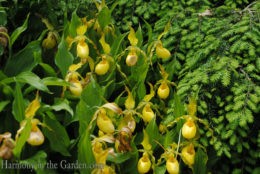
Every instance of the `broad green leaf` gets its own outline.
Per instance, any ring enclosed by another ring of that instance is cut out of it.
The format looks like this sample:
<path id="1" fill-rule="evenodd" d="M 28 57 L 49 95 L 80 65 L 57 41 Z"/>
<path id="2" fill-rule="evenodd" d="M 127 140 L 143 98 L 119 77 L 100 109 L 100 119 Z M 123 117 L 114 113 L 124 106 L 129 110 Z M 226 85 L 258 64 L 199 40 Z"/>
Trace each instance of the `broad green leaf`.
<path id="1" fill-rule="evenodd" d="M 135 81 L 131 83 L 135 84 L 137 82 L 144 83 L 144 82 L 146 78 L 149 67 L 149 65 L 146 61 L 144 56 L 139 54 L 138 56 L 139 58 L 137 64 L 136 66 L 135 64 L 135 67 L 131 69 L 131 73 L 130 80 L 131 80 Z"/>
<path id="2" fill-rule="evenodd" d="M 158 127 L 156 123 L 156 119 L 155 118 L 151 120 L 146 127 L 146 129 L 145 129 L 149 137 L 150 144 L 152 145 L 152 149 L 154 149 L 157 145 L 158 144 L 154 141 L 160 141 L 161 137 L 159 133 L 159 131 Z"/>
<path id="3" fill-rule="evenodd" d="M 19 27 L 15 29 L 11 35 L 10 40 L 11 46 L 12 46 L 18 37 L 19 37 L 21 33 L 25 31 L 27 29 L 28 21 L 30 15 L 28 14 L 22 26 Z"/>
<path id="4" fill-rule="evenodd" d="M 163 146 L 166 147 L 168 147 L 171 143 L 172 145 L 173 140 L 173 136 L 174 138 L 176 134 L 177 134 L 179 133 L 175 130 L 173 129 L 171 130 L 166 132 L 166 135 L 164 137 Z"/>
<path id="5" fill-rule="evenodd" d="M 206 168 L 207 170 L 206 166 L 208 158 L 206 153 L 200 148 L 198 148 L 198 150 L 196 152 L 195 159 L 195 163 L 193 169 L 194 169 L 193 172 L 195 174 L 206 174 Z"/>
<path id="6" fill-rule="evenodd" d="M 77 27 L 81 24 L 80 18 L 78 17 L 76 11 L 78 10 L 75 10 L 74 12 L 73 10 L 71 22 L 69 26 L 69 27 L 68 31 L 69 29 L 69 34 L 73 37 L 75 37 L 77 35 L 76 31 Z"/>
<path id="7" fill-rule="evenodd" d="M 109 7 L 104 6 L 106 7 L 101 8 L 103 9 L 98 13 L 98 19 L 99 25 L 100 25 L 102 29 L 106 27 L 111 21 L 111 13 L 109 9 L 107 8 Z"/>
<path id="8" fill-rule="evenodd" d="M 3 109 L 11 102 L 9 101 L 1 101 L 0 104 L 0 112 L 4 110 Z"/>
<path id="9" fill-rule="evenodd" d="M 55 57 L 55 63 L 59 68 L 61 72 L 63 78 L 65 78 L 66 75 L 69 67 L 73 62 L 74 58 L 72 54 L 70 53 L 66 47 L 66 44 L 64 39 L 62 36 L 62 39 L 60 43 L 59 44 L 57 53 Z"/>
<path id="10" fill-rule="evenodd" d="M 184 115 L 184 107 L 183 103 L 182 103 L 180 98 L 177 94 L 176 92 L 174 95 L 174 114 L 175 118 L 180 117 Z M 183 124 L 183 121 L 179 121 L 177 124 L 177 128 L 175 129 L 180 130 Z"/>
<path id="11" fill-rule="evenodd" d="M 140 25 L 139 24 L 138 30 L 136 32 L 136 36 L 138 40 L 138 42 L 137 46 L 140 47 L 142 46 L 143 40 L 142 29 Z"/>
<path id="12" fill-rule="evenodd" d="M 51 106 L 52 109 L 56 111 L 66 110 L 68 112 L 73 116 L 73 109 L 70 107 L 69 102 L 67 99 L 57 99 L 59 100 L 55 101 L 55 104 Z"/>
<path id="13" fill-rule="evenodd" d="M 116 55 L 117 55 L 122 45 L 122 41 L 123 42 L 125 37 L 126 37 L 128 33 L 124 33 L 126 34 L 122 34 L 117 37 L 114 41 L 111 47 L 111 55 L 115 56 Z"/>
<path id="14" fill-rule="evenodd" d="M 131 158 L 127 160 L 119 166 L 121 166 L 121 173 L 128 174 L 138 173 L 137 168 L 137 164 L 139 159 L 138 155 L 139 153 L 136 147 L 134 142 L 132 142 L 131 145 L 132 149 L 131 154 Z M 128 167 L 125 167 L 126 166 Z"/>
<path id="15" fill-rule="evenodd" d="M 35 74 L 31 72 L 23 72 L 19 74 L 16 78 L 19 82 L 22 82 L 27 83 L 36 88 L 37 89 L 47 92 L 49 92 L 49 89 L 47 87 L 39 77 Z"/>
<path id="16" fill-rule="evenodd" d="M 37 172 L 37 173 L 41 171 L 44 171 L 45 166 L 47 162 L 46 160 L 47 156 L 47 155 L 44 151 L 40 150 L 42 151 L 39 151 L 34 155 L 29 158 L 22 160 L 19 161 L 19 163 L 25 166 L 25 165 L 29 167 L 30 165 L 30 169 L 35 169 L 33 170 Z"/>
<path id="17" fill-rule="evenodd" d="M 12 110 L 12 114 L 13 114 L 15 119 L 19 122 L 21 122 L 25 117 L 25 106 L 23 97 L 20 85 L 17 81 L 14 93 L 14 98 Z"/>
<path id="18" fill-rule="evenodd" d="M 109 81 L 105 81 L 104 84 L 105 84 L 104 86 L 100 83 L 99 83 L 102 88 L 102 89 L 104 92 L 104 98 L 109 98 L 111 96 L 115 89 L 115 81 L 114 83 L 115 77 L 115 73 L 111 73 L 111 76 L 114 76 L 109 79 L 113 79 Z"/>
<path id="19" fill-rule="evenodd" d="M 88 84 L 87 85 L 84 89 L 81 95 L 81 99 L 89 106 L 92 107 L 96 106 L 100 106 L 102 102 L 103 94 L 102 89 L 96 81 L 92 78 L 90 83 Z"/>
<path id="20" fill-rule="evenodd" d="M 179 117 L 184 115 L 184 106 L 182 102 L 181 101 L 180 97 L 175 93 L 174 96 L 174 109 L 175 113 L 174 111 L 176 117 Z"/>
<path id="21" fill-rule="evenodd" d="M 55 151 L 60 153 L 65 156 L 70 156 L 70 154 L 68 150 L 68 148 L 70 144 L 70 140 L 68 135 L 64 126 L 60 124 L 57 120 L 54 119 L 49 117 L 50 116 L 45 116 L 44 119 L 44 124 L 48 126 L 46 127 L 44 127 L 43 130 L 44 134 L 48 139 L 50 143 L 51 149 Z M 51 113 L 47 113 L 48 115 Z"/>
<path id="22" fill-rule="evenodd" d="M 92 150 L 92 146 L 90 136 L 90 134 L 88 130 L 85 130 L 81 135 L 78 145 L 78 157 L 79 163 L 88 164 L 95 164 L 95 159 Z M 80 171 L 81 174 L 90 173 L 91 168 L 85 168 L 80 169 Z"/>
<path id="23" fill-rule="evenodd" d="M 7 84 L 15 82 L 15 78 L 11 77 L 10 78 L 6 78 L 1 81 L 2 84 Z"/>
<path id="24" fill-rule="evenodd" d="M 75 117 L 77 117 L 79 120 L 80 127 L 79 128 L 79 132 L 80 134 L 84 132 L 87 128 L 89 124 L 92 119 L 93 116 L 97 109 L 96 107 L 91 107 L 89 106 L 81 99 L 76 108 L 76 112 Z"/>
<path id="25" fill-rule="evenodd" d="M 156 165 L 154 170 L 155 174 L 165 174 L 166 172 L 166 165 L 158 166 Z"/>
<path id="26" fill-rule="evenodd" d="M 20 155 L 25 144 L 30 135 L 31 129 L 31 119 L 27 119 L 26 122 L 26 123 L 20 134 L 20 135 L 16 143 L 16 145 L 14 149 L 13 150 L 14 156 L 16 156 L 19 160 L 20 156 Z"/>
<path id="27" fill-rule="evenodd" d="M 126 161 L 132 157 L 135 153 L 133 152 L 127 152 L 125 153 L 116 153 L 111 155 L 109 154 L 107 158 L 107 161 L 114 162 L 112 163 L 120 164 Z"/>
<path id="28" fill-rule="evenodd" d="M 65 81 L 65 80 L 55 77 L 45 77 L 47 78 L 43 78 L 42 81 L 46 86 L 70 86 L 70 83 Z"/>
<path id="29" fill-rule="evenodd" d="M 39 52 L 39 54 L 41 54 L 41 50 L 40 41 L 36 40 L 38 41 L 33 41 L 29 43 L 26 47 L 22 49 L 16 54 L 9 59 L 8 60 L 6 66 L 4 70 L 4 73 L 9 76 L 15 76 L 20 73 L 24 71 L 31 71 L 37 64 L 38 63 L 35 58 L 35 52 Z"/>
<path id="30" fill-rule="evenodd" d="M 140 102 L 145 96 L 146 94 L 146 87 L 144 82 L 139 82 L 137 88 L 137 95 Z"/>
<path id="31" fill-rule="evenodd" d="M 39 63 L 39 65 L 43 68 L 47 75 L 48 76 L 56 77 L 57 76 L 55 71 L 52 66 L 51 66 L 48 64 L 43 63 Z"/>
<path id="32" fill-rule="evenodd" d="M 148 31 L 147 33 L 148 37 L 148 42 L 146 43 L 150 43 L 152 41 L 153 37 L 153 32 L 151 31 L 153 31 L 151 26 L 147 21 L 143 19 L 143 20 L 145 23 L 145 25 Z"/>

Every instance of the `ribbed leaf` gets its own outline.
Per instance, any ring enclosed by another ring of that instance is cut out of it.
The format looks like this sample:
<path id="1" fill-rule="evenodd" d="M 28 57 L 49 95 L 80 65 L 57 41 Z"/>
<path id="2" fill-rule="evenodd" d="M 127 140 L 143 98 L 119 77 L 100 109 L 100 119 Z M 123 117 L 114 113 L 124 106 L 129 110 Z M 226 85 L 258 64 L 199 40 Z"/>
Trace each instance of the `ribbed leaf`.
<path id="1" fill-rule="evenodd" d="M 37 75 L 31 72 L 27 71 L 28 72 L 23 72 L 19 74 L 16 78 L 19 82 L 27 83 L 36 88 L 37 89 L 47 92 L 49 92 L 49 90 L 45 84 L 43 82 Z"/>
<path id="2" fill-rule="evenodd" d="M 198 150 L 196 152 L 195 159 L 194 170 L 194 174 L 206 174 L 206 165 L 208 158 L 206 153 L 200 148 L 198 148 Z"/>
<path id="3" fill-rule="evenodd" d="M 50 143 L 51 149 L 55 151 L 60 153 L 65 156 L 70 156 L 70 154 L 68 150 L 68 148 L 70 144 L 70 140 L 66 130 L 64 126 L 59 123 L 58 121 L 53 118 L 48 117 L 50 116 L 45 116 L 44 119 L 44 124 L 45 124 L 49 127 L 44 127 L 43 131 L 45 136 L 48 138 Z M 54 117 L 52 116 L 54 115 L 50 114 L 51 117 Z"/>
<path id="4" fill-rule="evenodd" d="M 4 70 L 4 73 L 9 76 L 14 76 L 24 71 L 30 71 L 36 66 L 38 62 L 35 57 L 35 53 L 37 52 L 37 54 L 41 54 L 41 50 L 40 41 L 36 40 L 38 41 L 33 41 L 29 43 L 26 47 L 22 49 L 16 54 L 9 59 L 8 60 Z"/>
<path id="5" fill-rule="evenodd" d="M 44 70 L 48 76 L 56 77 L 56 73 L 54 69 L 53 70 L 53 66 L 52 68 L 49 64 L 41 63 L 39 63 L 39 64 Z"/>
<path id="6" fill-rule="evenodd" d="M 12 113 L 13 113 L 15 119 L 19 122 L 20 122 L 24 119 L 25 115 L 25 106 L 22 93 L 21 88 L 19 83 L 17 81 L 14 93 L 14 97 Z"/>
<path id="7" fill-rule="evenodd" d="M 89 131 L 85 130 L 81 135 L 80 140 L 78 144 L 78 159 L 80 163 L 87 164 L 93 164 L 95 163 L 95 159 L 92 150 L 92 145 L 91 143 Z M 81 174 L 90 173 L 91 169 L 92 168 L 81 168 L 80 171 Z"/>
<path id="8" fill-rule="evenodd" d="M 27 28 L 29 16 L 29 14 L 28 14 L 22 26 L 19 27 L 15 29 L 11 35 L 10 40 L 10 44 L 13 45 L 16 40 L 20 35 L 20 34 L 26 30 Z"/>
<path id="9" fill-rule="evenodd" d="M 13 150 L 14 156 L 16 156 L 19 160 L 20 156 L 20 155 L 25 144 L 27 140 L 30 135 L 31 129 L 31 119 L 27 119 L 26 123 L 20 134 L 19 138 L 17 139 L 15 148 Z"/>
<path id="10" fill-rule="evenodd" d="M 91 79 L 91 81 L 84 89 L 82 93 L 81 98 L 87 105 L 91 107 L 96 106 L 100 106 L 102 102 L 102 98 L 103 94 L 102 90 L 97 82 L 93 79 Z"/>
<path id="11" fill-rule="evenodd" d="M 72 54 L 70 53 L 66 47 L 66 44 L 64 38 L 62 38 L 61 42 L 59 44 L 57 53 L 55 57 L 55 63 L 59 68 L 63 77 L 64 79 L 66 75 L 69 67 L 73 62 L 74 58 Z"/>
<path id="12" fill-rule="evenodd" d="M 103 7 L 102 9 L 98 14 L 98 19 L 99 25 L 100 25 L 102 29 L 108 25 L 111 21 L 111 13 L 109 9 L 107 8 L 109 7 Z"/>
<path id="13" fill-rule="evenodd" d="M 42 83 L 43 81 L 44 85 L 49 86 L 70 86 L 70 83 L 65 81 L 65 80 L 59 78 L 53 77 L 47 77 L 43 79 L 42 78 Z"/>
<path id="14" fill-rule="evenodd" d="M 69 101 L 66 99 L 59 99 L 59 100 L 55 102 L 55 104 L 51 106 L 52 109 L 56 111 L 66 110 L 68 112 L 73 116 L 73 111 L 69 104 Z"/>
<path id="15" fill-rule="evenodd" d="M 11 102 L 9 101 L 1 101 L 0 104 L 0 112 L 4 110 L 3 109 Z"/>
<path id="16" fill-rule="evenodd" d="M 146 129 L 145 129 L 149 137 L 149 141 L 152 146 L 152 150 L 153 149 L 157 146 L 157 143 L 155 143 L 155 139 L 156 141 L 160 141 L 161 137 L 160 136 L 158 127 L 156 123 L 156 119 L 155 118 L 151 120 L 146 127 Z"/>

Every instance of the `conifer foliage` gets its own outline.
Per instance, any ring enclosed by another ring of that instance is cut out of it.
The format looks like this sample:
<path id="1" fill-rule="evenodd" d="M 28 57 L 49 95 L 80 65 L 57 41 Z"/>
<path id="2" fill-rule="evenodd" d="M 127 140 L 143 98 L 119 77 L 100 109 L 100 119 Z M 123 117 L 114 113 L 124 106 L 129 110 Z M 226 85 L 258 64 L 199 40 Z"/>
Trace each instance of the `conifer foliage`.
<path id="1" fill-rule="evenodd" d="M 251 173 L 260 170 L 255 167 L 259 162 L 260 154 L 255 152 L 255 149 L 259 148 L 259 125 L 260 121 L 258 117 L 259 109 L 260 88 L 259 83 L 260 78 L 259 74 L 260 70 L 260 20 L 259 16 L 260 2 L 256 1 L 250 2 L 246 0 L 228 1 L 198 1 L 194 0 L 186 1 L 134 1 L 131 3 L 121 0 L 115 13 L 116 17 L 123 22 L 131 20 L 133 25 L 145 24 L 144 20 L 150 23 L 154 22 L 153 28 L 159 33 L 163 31 L 165 25 L 170 21 L 171 26 L 168 34 L 164 38 L 164 44 L 166 48 L 170 49 L 173 54 L 173 60 L 164 62 L 163 65 L 168 70 L 173 69 L 173 73 L 169 76 L 177 84 L 177 92 L 183 100 L 187 100 L 187 97 L 194 94 L 198 96 L 198 110 L 199 116 L 208 120 L 214 132 L 214 138 L 209 141 L 202 138 L 201 141 L 205 146 L 212 146 L 218 157 L 212 156 L 208 165 L 214 170 L 214 166 L 217 166 L 218 173 L 239 173 L 242 171 Z M 126 9 L 124 17 L 119 15 L 122 9 Z M 204 131 L 202 128 L 200 131 L 210 136 L 210 131 Z M 226 160 L 225 165 L 222 160 Z M 123 25 L 122 30 L 125 29 Z"/>

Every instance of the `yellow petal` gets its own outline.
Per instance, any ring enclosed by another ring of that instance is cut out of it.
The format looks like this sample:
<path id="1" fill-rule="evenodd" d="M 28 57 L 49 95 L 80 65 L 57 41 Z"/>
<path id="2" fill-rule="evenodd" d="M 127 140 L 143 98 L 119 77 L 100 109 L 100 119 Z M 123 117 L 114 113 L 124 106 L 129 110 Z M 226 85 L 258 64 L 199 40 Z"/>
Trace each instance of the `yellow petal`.
<path id="1" fill-rule="evenodd" d="M 136 126 L 136 122 L 132 115 L 133 114 L 127 114 L 127 116 L 126 114 L 120 122 L 118 126 L 118 130 L 125 129 L 123 128 L 128 128 L 132 131 L 130 132 L 134 132 Z"/>
<path id="2" fill-rule="evenodd" d="M 147 151 L 151 150 L 152 147 L 149 141 L 149 136 L 145 130 L 144 128 L 143 132 L 144 136 L 142 143 L 141 143 L 145 151 Z"/>
<path id="3" fill-rule="evenodd" d="M 80 67 L 81 69 L 82 63 L 81 62 L 77 64 L 73 64 L 69 67 L 69 71 L 74 72 L 78 70 Z"/>
<path id="4" fill-rule="evenodd" d="M 77 26 L 76 33 L 77 31 L 77 35 L 84 35 L 86 33 L 87 29 L 87 25 L 82 25 L 78 27 Z"/>
<path id="5" fill-rule="evenodd" d="M 156 53 L 158 57 L 164 59 L 168 59 L 171 55 L 170 51 L 162 46 L 162 44 L 158 44 L 156 47 Z"/>
<path id="6" fill-rule="evenodd" d="M 106 160 L 109 153 L 109 149 L 105 149 L 105 151 L 102 147 L 102 143 L 99 142 L 95 142 L 95 143 L 92 148 L 93 153 L 97 164 L 106 164 Z"/>
<path id="7" fill-rule="evenodd" d="M 48 30 L 54 30 L 54 28 L 52 24 L 47 20 L 49 19 L 43 18 L 42 19 L 43 24 L 44 23 Z"/>
<path id="8" fill-rule="evenodd" d="M 74 41 L 74 40 L 71 36 L 67 36 L 66 38 L 66 42 L 68 45 L 69 49 L 70 49 Z"/>
<path id="9" fill-rule="evenodd" d="M 109 54 L 110 52 L 110 46 L 107 42 L 106 44 L 105 37 L 105 36 L 104 33 L 99 41 L 102 46 L 102 47 L 104 51 L 104 53 Z"/>
<path id="10" fill-rule="evenodd" d="M 25 117 L 28 118 L 32 118 L 36 115 L 35 114 L 40 107 L 39 95 L 37 91 L 36 97 L 28 106 L 25 111 Z"/>
<path id="11" fill-rule="evenodd" d="M 101 106 L 104 108 L 105 108 L 109 109 L 115 113 L 120 114 L 122 113 L 122 111 L 120 107 L 117 107 L 119 106 L 115 103 L 107 103 Z"/>
<path id="12" fill-rule="evenodd" d="M 143 100 L 147 102 L 149 101 L 154 97 L 155 93 L 154 88 L 153 90 L 153 86 L 150 82 L 149 84 L 150 88 L 150 94 L 147 94 L 144 98 Z"/>
<path id="13" fill-rule="evenodd" d="M 130 43 L 132 46 L 136 46 L 138 42 L 138 38 L 137 40 L 134 29 L 131 27 L 130 28 L 130 32 L 128 36 L 128 41 L 129 39 Z"/>
<path id="14" fill-rule="evenodd" d="M 127 91 L 128 95 L 127 99 L 125 101 L 125 105 L 126 109 L 128 109 L 129 110 L 134 108 L 135 106 L 135 101 L 131 92 L 127 87 L 125 87 L 126 91 Z"/>

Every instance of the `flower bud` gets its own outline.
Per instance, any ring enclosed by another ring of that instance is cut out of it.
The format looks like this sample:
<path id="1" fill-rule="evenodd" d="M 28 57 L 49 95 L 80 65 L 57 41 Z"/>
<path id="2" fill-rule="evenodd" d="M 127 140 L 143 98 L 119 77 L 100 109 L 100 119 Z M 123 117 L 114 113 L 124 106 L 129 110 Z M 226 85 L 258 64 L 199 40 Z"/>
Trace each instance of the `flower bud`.
<path id="1" fill-rule="evenodd" d="M 49 32 L 47 38 L 44 39 L 42 43 L 43 48 L 47 49 L 51 49 L 55 47 L 57 45 L 57 41 L 55 36 L 56 35 L 51 32 Z"/>

